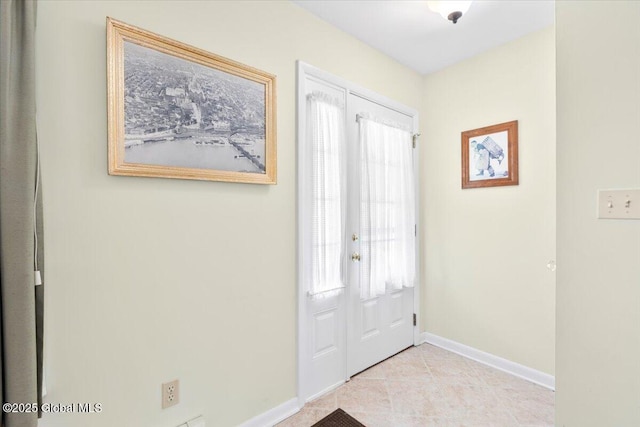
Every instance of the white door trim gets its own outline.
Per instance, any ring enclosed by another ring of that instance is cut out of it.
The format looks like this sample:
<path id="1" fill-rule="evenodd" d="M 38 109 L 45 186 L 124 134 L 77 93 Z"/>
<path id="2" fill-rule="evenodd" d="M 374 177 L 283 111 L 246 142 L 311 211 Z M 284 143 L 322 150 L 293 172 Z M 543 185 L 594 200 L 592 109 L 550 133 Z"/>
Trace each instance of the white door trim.
<path id="1" fill-rule="evenodd" d="M 308 356 L 306 353 L 308 334 L 304 334 L 307 320 L 306 303 L 307 296 L 303 289 L 304 267 L 307 262 L 304 258 L 302 249 L 305 245 L 307 237 L 302 224 L 302 220 L 310 208 L 304 204 L 304 190 L 308 184 L 307 180 L 309 176 L 305 159 L 306 153 L 302 144 L 305 138 L 306 96 L 305 84 L 307 79 L 317 80 L 345 91 L 347 95 L 352 94 L 368 100 L 412 117 L 414 134 L 419 128 L 418 111 L 372 91 L 352 83 L 301 61 L 297 61 L 297 107 L 296 127 L 297 147 L 297 277 L 297 300 L 298 304 L 297 319 L 297 391 L 298 403 L 301 408 L 309 399 L 317 397 L 316 392 L 311 396 L 302 395 L 305 385 L 310 373 L 305 371 L 305 367 L 302 361 Z M 420 320 L 419 312 L 420 304 L 420 276 L 419 239 L 416 237 L 416 282 L 414 288 L 414 311 L 418 318 L 417 326 L 414 327 L 413 341 L 415 346 L 420 344 L 422 338 L 419 330 Z M 419 194 L 418 145 L 415 149 L 414 156 L 416 215 L 417 228 L 420 229 L 419 202 Z"/>

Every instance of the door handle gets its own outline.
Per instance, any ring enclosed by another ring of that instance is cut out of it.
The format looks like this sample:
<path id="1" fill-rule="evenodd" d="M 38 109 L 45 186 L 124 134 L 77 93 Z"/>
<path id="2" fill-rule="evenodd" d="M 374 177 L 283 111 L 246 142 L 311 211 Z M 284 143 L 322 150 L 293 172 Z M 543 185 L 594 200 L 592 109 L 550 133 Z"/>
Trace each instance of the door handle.
<path id="1" fill-rule="evenodd" d="M 351 258 L 353 262 L 360 261 L 360 254 L 358 253 L 353 253 L 351 256 Z"/>

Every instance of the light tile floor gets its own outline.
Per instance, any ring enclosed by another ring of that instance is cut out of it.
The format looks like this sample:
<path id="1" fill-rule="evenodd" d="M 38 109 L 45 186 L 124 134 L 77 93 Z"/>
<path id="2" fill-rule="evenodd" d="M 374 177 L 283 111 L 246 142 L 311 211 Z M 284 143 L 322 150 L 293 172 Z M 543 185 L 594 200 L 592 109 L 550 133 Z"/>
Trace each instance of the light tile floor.
<path id="1" fill-rule="evenodd" d="M 278 427 L 309 427 L 339 407 L 369 427 L 427 427 L 431 426 L 466 427 L 513 427 L 554 426 L 554 392 L 545 388 L 428 344 L 406 350 L 355 376 L 352 380 L 333 391 L 309 403 L 298 413 L 280 423 Z"/>

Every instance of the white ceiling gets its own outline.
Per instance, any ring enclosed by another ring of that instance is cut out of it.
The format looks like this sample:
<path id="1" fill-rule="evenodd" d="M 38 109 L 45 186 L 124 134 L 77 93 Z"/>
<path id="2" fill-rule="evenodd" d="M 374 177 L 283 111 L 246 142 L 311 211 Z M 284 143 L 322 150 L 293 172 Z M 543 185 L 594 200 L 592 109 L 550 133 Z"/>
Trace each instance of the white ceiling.
<path id="1" fill-rule="evenodd" d="M 455 25 L 429 9 L 426 1 L 380 0 L 376 1 L 364 0 L 291 0 L 296 4 L 324 20 L 422 74 L 432 73 L 467 58 L 553 24 L 554 23 L 554 0 L 533 0 L 499 1 L 475 0 L 468 11 Z"/>

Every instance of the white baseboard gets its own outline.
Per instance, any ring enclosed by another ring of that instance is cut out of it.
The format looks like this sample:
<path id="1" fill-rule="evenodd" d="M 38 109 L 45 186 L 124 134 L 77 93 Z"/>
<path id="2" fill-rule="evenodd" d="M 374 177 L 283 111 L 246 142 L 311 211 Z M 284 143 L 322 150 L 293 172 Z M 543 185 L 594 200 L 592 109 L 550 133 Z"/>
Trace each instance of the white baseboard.
<path id="1" fill-rule="evenodd" d="M 540 385 L 549 389 L 555 390 L 555 377 L 551 375 L 500 357 L 436 335 L 426 332 L 421 333 L 422 341 L 444 349 L 489 366 L 518 377 Z"/>
<path id="2" fill-rule="evenodd" d="M 345 380 L 342 380 L 338 382 L 313 395 L 307 398 L 305 404 L 314 400 L 315 400 L 332 391 L 344 384 L 345 384 Z"/>
<path id="3" fill-rule="evenodd" d="M 420 343 L 428 343 L 444 349 L 518 377 L 540 385 L 549 389 L 555 390 L 555 377 L 545 373 L 477 349 L 424 331 L 421 335 Z M 240 427 L 271 427 L 298 412 L 302 408 L 298 398 L 293 398 L 241 424 Z M 331 390 L 342 384 L 342 382 L 328 388 L 317 395 L 309 399 L 310 400 Z"/>
<path id="4" fill-rule="evenodd" d="M 239 427 L 271 427 L 296 413 L 301 409 L 298 403 L 298 398 L 293 398 L 241 424 Z"/>

